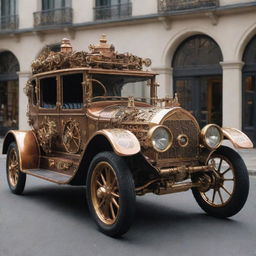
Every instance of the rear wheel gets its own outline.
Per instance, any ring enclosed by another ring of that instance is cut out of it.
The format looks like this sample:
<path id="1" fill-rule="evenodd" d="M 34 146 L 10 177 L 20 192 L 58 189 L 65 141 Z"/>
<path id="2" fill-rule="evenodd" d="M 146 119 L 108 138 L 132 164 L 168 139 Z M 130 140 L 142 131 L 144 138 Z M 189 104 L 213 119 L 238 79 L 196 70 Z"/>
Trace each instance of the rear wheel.
<path id="1" fill-rule="evenodd" d="M 240 211 L 244 205 L 247 199 L 249 190 L 249 179 L 247 169 L 243 160 L 237 152 L 230 148 L 223 146 L 214 152 L 209 161 L 210 162 L 215 165 L 215 171 L 195 176 L 193 179 L 205 184 L 201 187 L 192 189 L 193 194 L 200 207 L 207 213 L 210 215 L 218 217 L 229 217 L 234 215 Z"/>
<path id="2" fill-rule="evenodd" d="M 127 232 L 132 223 L 135 212 L 135 191 L 133 179 L 131 173 L 124 160 L 120 157 L 111 152 L 103 152 L 96 155 L 93 159 L 90 165 L 87 180 L 87 199 L 90 212 L 95 221 L 102 232 L 110 236 L 117 237 Z"/>
<path id="3" fill-rule="evenodd" d="M 17 146 L 18 145 L 14 142 L 9 145 L 9 146 L 7 154 L 6 169 L 7 180 L 10 190 L 15 194 L 21 194 L 24 190 L 25 185 L 26 181 L 26 174 L 21 172 L 20 170 L 20 166 L 19 155 Z"/>

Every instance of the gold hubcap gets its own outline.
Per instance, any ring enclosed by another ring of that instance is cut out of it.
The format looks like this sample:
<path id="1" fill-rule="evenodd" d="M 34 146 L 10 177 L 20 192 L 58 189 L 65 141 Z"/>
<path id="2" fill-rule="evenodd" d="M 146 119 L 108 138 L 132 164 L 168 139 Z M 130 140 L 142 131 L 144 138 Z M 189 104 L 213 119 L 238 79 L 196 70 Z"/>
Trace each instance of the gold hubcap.
<path id="1" fill-rule="evenodd" d="M 10 152 L 8 166 L 8 173 L 9 181 L 11 185 L 11 186 L 15 187 L 16 186 L 18 182 L 19 170 L 19 165 L 17 153 L 15 149 L 13 147 Z"/>
<path id="2" fill-rule="evenodd" d="M 211 177 L 211 184 L 209 185 L 209 189 L 206 191 L 200 191 L 202 198 L 209 204 L 214 207 L 222 207 L 226 205 L 231 199 L 233 195 L 235 188 L 235 175 L 234 168 L 230 161 L 223 156 L 221 155 L 216 155 L 210 160 L 215 166 L 215 171 L 214 171 L 212 176 Z"/>
<path id="3" fill-rule="evenodd" d="M 105 162 L 101 162 L 96 165 L 92 175 L 91 188 L 92 203 L 97 215 L 102 222 L 108 225 L 114 224 L 118 217 L 119 213 L 119 187 L 117 178 L 115 173 L 112 167 L 109 163 Z"/>

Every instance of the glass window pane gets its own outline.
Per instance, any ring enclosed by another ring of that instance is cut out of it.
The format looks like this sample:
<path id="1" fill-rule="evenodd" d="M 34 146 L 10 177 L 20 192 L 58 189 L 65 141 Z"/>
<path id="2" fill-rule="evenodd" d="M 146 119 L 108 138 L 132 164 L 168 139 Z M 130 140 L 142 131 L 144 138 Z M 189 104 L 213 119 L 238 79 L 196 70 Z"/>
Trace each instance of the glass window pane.
<path id="1" fill-rule="evenodd" d="M 54 108 L 56 107 L 57 95 L 57 88 L 56 77 L 52 77 L 48 78 L 45 78 L 40 80 L 40 100 L 41 98 L 40 106 L 44 108 Z"/>
<path id="2" fill-rule="evenodd" d="M 82 108 L 83 102 L 83 89 L 82 85 L 83 79 L 83 75 L 81 74 L 73 74 L 71 75 L 66 75 L 62 77 L 63 91 L 63 104 L 62 108 L 67 109 L 78 109 Z"/>

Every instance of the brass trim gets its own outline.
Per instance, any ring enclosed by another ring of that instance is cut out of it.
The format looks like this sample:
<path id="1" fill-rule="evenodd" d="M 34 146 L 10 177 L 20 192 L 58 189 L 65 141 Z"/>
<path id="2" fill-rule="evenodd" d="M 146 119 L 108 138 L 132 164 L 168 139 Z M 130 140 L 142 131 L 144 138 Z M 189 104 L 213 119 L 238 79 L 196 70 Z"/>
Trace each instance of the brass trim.
<path id="1" fill-rule="evenodd" d="M 169 128 L 163 125 L 157 125 L 153 127 L 148 131 L 147 138 L 148 144 L 153 147 L 156 151 L 161 153 L 165 152 L 172 146 L 173 140 L 173 135 Z M 154 132 L 158 129 L 160 128 L 163 128 L 168 132 L 170 136 L 170 140 L 167 147 L 163 150 L 161 150 L 155 147 L 152 142 L 152 139 Z"/>
<path id="2" fill-rule="evenodd" d="M 178 144 L 182 147 L 186 147 L 189 143 L 189 139 L 187 135 L 185 134 L 180 134 L 177 138 Z M 183 137 L 187 138 L 186 139 L 186 143 L 184 144 L 181 143 L 182 136 Z"/>
<path id="3" fill-rule="evenodd" d="M 217 126 L 219 125 L 213 124 L 209 124 L 205 126 L 204 126 L 201 131 L 200 134 L 200 138 L 202 142 L 203 145 L 210 150 L 215 150 L 222 144 L 223 140 L 224 136 L 223 138 L 223 133 L 221 127 Z M 206 133 L 209 128 L 211 127 L 214 126 L 219 130 L 220 136 L 221 136 L 220 141 L 215 147 L 211 147 L 207 144 L 206 139 Z"/>

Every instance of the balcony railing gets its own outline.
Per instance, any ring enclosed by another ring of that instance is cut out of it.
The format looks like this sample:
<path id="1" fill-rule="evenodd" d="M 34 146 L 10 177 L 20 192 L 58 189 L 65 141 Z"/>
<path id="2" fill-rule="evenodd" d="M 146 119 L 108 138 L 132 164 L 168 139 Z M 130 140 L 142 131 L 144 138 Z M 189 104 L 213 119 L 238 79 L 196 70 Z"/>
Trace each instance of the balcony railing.
<path id="1" fill-rule="evenodd" d="M 97 20 L 102 20 L 117 19 L 130 16 L 132 15 L 132 3 L 130 2 L 128 3 L 115 5 L 107 6 L 99 6 L 94 8 L 94 19 Z"/>
<path id="2" fill-rule="evenodd" d="M 18 15 L 9 15 L 7 16 L 1 16 L 0 19 L 0 30 L 14 30 L 18 28 Z"/>
<path id="3" fill-rule="evenodd" d="M 219 6 L 219 0 L 158 0 L 158 10 L 159 12 L 174 11 L 190 9 L 196 8 L 200 8 L 215 7 Z"/>
<path id="4" fill-rule="evenodd" d="M 34 15 L 34 27 L 39 27 L 43 26 L 54 25 L 71 24 L 73 19 L 73 13 L 72 8 L 66 7 L 65 8 L 51 9 L 47 10 L 43 10 L 39 12 L 35 12 Z"/>

